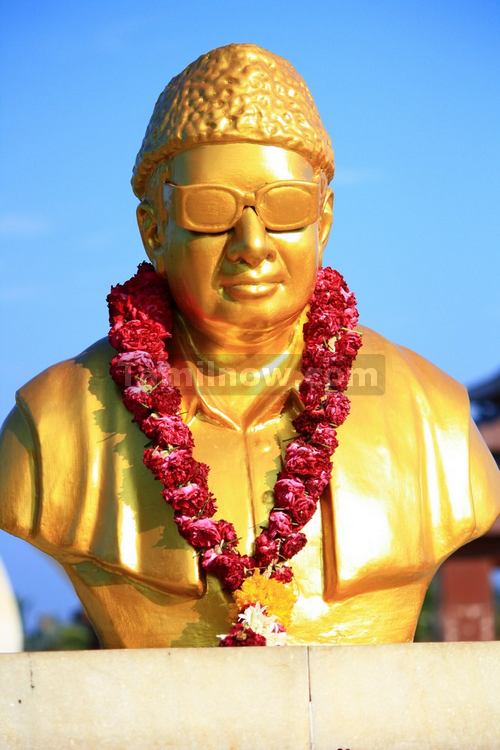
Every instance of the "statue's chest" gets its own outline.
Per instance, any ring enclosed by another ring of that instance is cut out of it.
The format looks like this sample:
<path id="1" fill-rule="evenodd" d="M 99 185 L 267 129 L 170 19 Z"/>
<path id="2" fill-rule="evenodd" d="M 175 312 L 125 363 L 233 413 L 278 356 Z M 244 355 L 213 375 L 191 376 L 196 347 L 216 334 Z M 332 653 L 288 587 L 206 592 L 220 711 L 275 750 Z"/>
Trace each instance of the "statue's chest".
<path id="1" fill-rule="evenodd" d="M 401 502 L 405 491 L 413 508 L 419 508 L 419 489 L 410 481 L 415 475 L 391 459 L 391 451 L 378 446 L 382 437 L 355 430 L 358 421 L 350 420 L 339 436 L 341 445 L 334 457 L 332 481 L 316 513 L 304 529 L 309 543 L 292 561 L 296 585 L 301 598 L 308 601 L 306 616 L 310 614 L 313 604 L 317 615 L 328 605 L 327 632 L 331 626 L 332 606 L 376 590 L 399 588 L 424 577 L 434 569 L 434 561 L 408 523 L 408 503 Z M 146 438 L 125 412 L 111 438 L 92 441 L 89 446 L 93 452 L 90 463 L 100 468 L 95 481 L 88 482 L 81 517 L 85 519 L 85 537 L 81 533 L 83 526 L 74 526 L 75 535 L 70 545 L 79 558 L 127 582 L 168 597 L 182 597 L 192 601 L 206 601 L 206 582 L 201 574 L 195 550 L 178 534 L 171 509 L 162 498 L 161 485 L 144 465 L 142 459 Z M 290 414 L 285 410 L 280 416 L 244 432 L 208 419 L 200 412 L 189 422 L 195 442 L 194 458 L 210 465 L 209 485 L 218 502 L 217 517 L 233 522 L 239 538 L 239 550 L 251 554 L 255 537 L 266 524 L 273 501 L 273 488 L 280 468 L 283 451 L 294 434 Z"/>
<path id="2" fill-rule="evenodd" d="M 106 501 L 94 506 L 99 518 L 86 560 L 72 567 L 71 575 L 78 591 L 107 646 L 210 645 L 217 642 L 216 635 L 227 631 L 230 597 L 222 591 L 216 579 L 201 577 L 195 552 L 179 535 L 170 510 L 161 497 L 161 486 L 141 462 L 145 436 L 133 425 L 127 436 L 112 449 L 121 460 L 103 462 L 102 478 L 107 488 Z M 317 511 L 304 530 L 309 541 L 304 549 L 292 560 L 298 597 L 294 642 L 339 643 L 411 639 L 428 578 L 393 563 L 391 581 L 384 566 L 384 581 L 378 572 L 392 546 L 380 546 L 382 525 L 373 539 L 374 522 L 369 513 L 376 502 L 374 494 L 352 494 L 353 486 L 346 472 L 347 461 L 334 462 L 334 478 Z M 210 465 L 209 485 L 218 502 L 218 516 L 235 524 L 241 553 L 250 553 L 260 526 L 265 525 L 273 502 L 273 487 L 280 469 L 282 451 L 294 433 L 287 413 L 248 432 L 240 432 L 197 415 L 190 424 L 195 442 L 195 458 Z M 358 573 L 352 565 L 362 553 L 366 560 Z M 339 563 L 348 571 L 352 574 L 339 577 Z M 350 473 L 359 475 L 360 464 Z M 389 529 L 389 515 L 382 515 Z"/>
<path id="3" fill-rule="evenodd" d="M 273 488 L 280 469 L 283 446 L 294 433 L 287 416 L 283 415 L 245 432 L 232 429 L 197 417 L 190 424 L 195 443 L 194 455 L 196 459 L 210 466 L 209 485 L 217 500 L 218 516 L 232 522 L 239 538 L 239 549 L 244 554 L 251 554 L 254 540 L 261 527 L 267 525 L 268 517 L 273 505 Z"/>
<path id="4" fill-rule="evenodd" d="M 178 533 L 171 510 L 162 497 L 160 484 L 143 464 L 142 455 L 146 439 L 134 424 L 124 438 L 114 446 L 113 460 L 102 461 L 100 502 L 91 501 L 89 493 L 86 500 L 93 505 L 90 515 L 96 519 L 88 553 L 105 567 L 129 575 L 161 590 L 200 594 L 203 587 L 194 550 Z M 217 500 L 218 510 L 216 516 L 232 522 L 237 532 L 239 549 L 242 554 L 252 554 L 255 537 L 266 524 L 273 504 L 273 488 L 281 466 L 281 456 L 294 432 L 291 422 L 292 416 L 285 412 L 274 419 L 243 432 L 209 420 L 200 414 L 189 422 L 195 443 L 194 457 L 210 466 L 209 487 Z M 304 565 L 308 568 L 302 575 L 308 587 L 313 576 L 316 588 L 322 592 L 322 515 L 320 510 L 305 528 L 309 541 L 307 547 L 296 560 L 298 578 Z"/>

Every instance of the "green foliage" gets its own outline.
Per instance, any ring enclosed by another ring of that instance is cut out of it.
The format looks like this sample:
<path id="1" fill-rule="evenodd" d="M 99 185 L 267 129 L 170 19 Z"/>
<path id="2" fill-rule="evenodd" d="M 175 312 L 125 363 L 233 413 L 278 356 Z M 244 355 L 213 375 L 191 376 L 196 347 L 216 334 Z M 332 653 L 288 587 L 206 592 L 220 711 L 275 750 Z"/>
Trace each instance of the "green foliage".
<path id="1" fill-rule="evenodd" d="M 36 630 L 25 634 L 25 640 L 24 647 L 26 651 L 86 650 L 99 648 L 98 640 L 89 622 L 83 613 L 77 612 L 70 622 L 62 622 L 53 616 L 45 616 L 40 619 Z"/>
<path id="2" fill-rule="evenodd" d="M 438 579 L 436 576 L 431 583 L 427 591 L 417 625 L 414 640 L 417 642 L 425 642 L 441 640 L 439 633 L 438 608 L 439 603 L 438 596 Z"/>

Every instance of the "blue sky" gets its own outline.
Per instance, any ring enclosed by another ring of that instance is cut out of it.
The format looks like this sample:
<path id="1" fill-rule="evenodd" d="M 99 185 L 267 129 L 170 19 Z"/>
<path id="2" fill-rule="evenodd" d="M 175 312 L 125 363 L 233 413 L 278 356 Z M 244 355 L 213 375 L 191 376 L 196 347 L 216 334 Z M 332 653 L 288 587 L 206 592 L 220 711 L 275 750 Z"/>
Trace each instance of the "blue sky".
<path id="1" fill-rule="evenodd" d="M 337 165 L 335 222 L 325 261 L 339 268 L 357 294 L 363 323 L 414 349 L 467 385 L 498 370 L 500 197 L 500 98 L 497 93 L 500 50 L 500 6 L 495 0 L 396 2 L 275 2 L 256 0 L 250 4 L 191 0 L 190 4 L 167 2 L 20 2 L 3 7 L 0 28 L 1 67 L 0 306 L 2 321 L 0 419 L 10 411 L 17 388 L 46 366 L 77 353 L 105 334 L 107 326 L 105 296 L 111 284 L 129 277 L 143 253 L 135 223 L 135 200 L 129 185 L 131 169 L 157 96 L 170 78 L 205 50 L 234 41 L 256 42 L 291 60 L 309 84 L 334 145 Z M 20 595 L 29 603 L 32 623 L 42 610 L 67 615 L 75 601 L 70 588 L 41 555 L 5 534 L 0 534 L 0 552 Z"/>

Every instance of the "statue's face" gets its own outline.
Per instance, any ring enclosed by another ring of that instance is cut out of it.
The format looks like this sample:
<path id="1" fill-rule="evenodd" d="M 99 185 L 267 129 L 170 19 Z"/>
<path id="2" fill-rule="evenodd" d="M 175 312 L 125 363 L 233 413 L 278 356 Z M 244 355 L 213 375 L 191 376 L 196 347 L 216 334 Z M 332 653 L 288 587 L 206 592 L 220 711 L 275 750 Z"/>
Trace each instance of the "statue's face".
<path id="1" fill-rule="evenodd" d="M 149 235 L 149 255 L 159 272 L 166 274 L 175 303 L 185 319 L 201 332 L 223 332 L 234 327 L 251 332 L 271 330 L 296 319 L 310 298 L 331 222 L 331 201 L 326 200 L 323 209 L 317 212 L 313 222 L 301 227 L 283 231 L 270 230 L 253 207 L 245 206 L 233 227 L 220 231 L 194 231 L 192 222 L 199 220 L 195 193 L 186 200 L 187 216 L 180 207 L 180 192 L 166 184 L 163 190 L 164 211 L 156 207 L 155 247 Z M 178 155 L 170 161 L 169 183 L 181 186 L 214 184 L 252 193 L 267 184 L 282 181 L 317 182 L 312 166 L 300 154 L 278 147 L 244 143 L 199 146 Z M 203 219 L 207 216 L 207 196 L 205 192 Z M 213 193 L 213 200 L 227 200 L 223 195 Z M 146 245 L 145 230 L 141 225 L 141 231 Z"/>

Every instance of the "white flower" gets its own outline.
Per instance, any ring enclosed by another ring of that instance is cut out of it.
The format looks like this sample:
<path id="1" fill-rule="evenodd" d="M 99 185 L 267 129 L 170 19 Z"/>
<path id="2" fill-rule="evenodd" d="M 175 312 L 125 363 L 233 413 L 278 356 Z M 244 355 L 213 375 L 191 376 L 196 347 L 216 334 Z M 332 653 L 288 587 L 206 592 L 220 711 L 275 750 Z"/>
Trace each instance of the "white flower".
<path id="1" fill-rule="evenodd" d="M 266 638 L 266 645 L 271 646 L 281 646 L 286 644 L 286 632 L 280 630 L 279 624 L 275 616 L 266 614 L 266 609 L 259 603 L 247 607 L 244 611 L 239 614 L 238 618 L 245 626 L 250 628 L 256 633 Z"/>
<path id="2" fill-rule="evenodd" d="M 257 604 L 248 606 L 244 611 L 239 614 L 238 619 L 245 625 L 250 628 L 256 633 L 263 635 L 269 630 L 270 625 L 276 623 L 276 618 L 273 616 L 268 616 L 266 613 L 266 609 L 259 603 L 255 603 Z"/>

